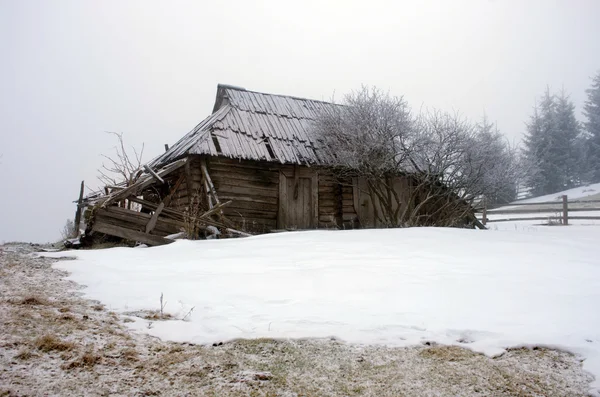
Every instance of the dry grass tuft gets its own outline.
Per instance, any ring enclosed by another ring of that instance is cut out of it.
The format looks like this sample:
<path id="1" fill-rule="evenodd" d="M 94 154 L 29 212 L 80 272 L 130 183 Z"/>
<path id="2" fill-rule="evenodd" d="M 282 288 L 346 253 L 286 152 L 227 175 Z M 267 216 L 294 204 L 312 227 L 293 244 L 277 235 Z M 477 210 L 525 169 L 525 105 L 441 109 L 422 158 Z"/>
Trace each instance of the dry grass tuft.
<path id="1" fill-rule="evenodd" d="M 32 306 L 43 306 L 48 305 L 48 302 L 44 299 L 40 297 L 36 296 L 29 296 L 25 298 L 24 298 L 18 302 L 18 304 Z"/>
<path id="2" fill-rule="evenodd" d="M 70 310 L 70 308 L 66 307 L 61 307 L 60 309 L 59 307 L 59 312 L 64 313 L 69 312 Z"/>
<path id="3" fill-rule="evenodd" d="M 52 335 L 44 335 L 44 336 L 37 338 L 34 343 L 35 347 L 39 350 L 44 352 L 57 351 L 69 351 L 75 348 L 74 344 L 70 342 L 65 342 Z"/>
<path id="4" fill-rule="evenodd" d="M 167 313 L 163 313 L 161 314 L 159 310 L 155 311 L 152 311 L 144 313 L 144 317 L 143 318 L 147 320 L 169 320 L 173 318 L 172 314 Z"/>
<path id="5" fill-rule="evenodd" d="M 100 304 L 92 306 L 93 310 L 96 311 L 102 311 L 104 310 L 104 306 Z"/>
<path id="6" fill-rule="evenodd" d="M 63 321 L 74 321 L 75 319 L 72 315 L 66 314 L 61 316 L 60 315 L 60 320 Z"/>
<path id="7" fill-rule="evenodd" d="M 132 348 L 127 348 L 121 352 L 121 357 L 129 361 L 136 361 L 139 359 L 139 355 L 138 351 Z"/>
<path id="8" fill-rule="evenodd" d="M 21 349 L 14 357 L 14 359 L 21 360 L 28 360 L 34 357 L 37 357 L 37 354 L 35 354 L 29 349 Z"/>
<path id="9" fill-rule="evenodd" d="M 423 349 L 420 353 L 422 357 L 444 361 L 459 361 L 468 360 L 478 355 L 478 354 L 470 350 L 456 346 L 446 346 L 440 345 Z"/>
<path id="10" fill-rule="evenodd" d="M 67 370 L 77 368 L 90 368 L 98 364 L 102 361 L 102 357 L 96 354 L 92 351 L 88 351 L 76 359 L 62 366 L 63 369 Z"/>

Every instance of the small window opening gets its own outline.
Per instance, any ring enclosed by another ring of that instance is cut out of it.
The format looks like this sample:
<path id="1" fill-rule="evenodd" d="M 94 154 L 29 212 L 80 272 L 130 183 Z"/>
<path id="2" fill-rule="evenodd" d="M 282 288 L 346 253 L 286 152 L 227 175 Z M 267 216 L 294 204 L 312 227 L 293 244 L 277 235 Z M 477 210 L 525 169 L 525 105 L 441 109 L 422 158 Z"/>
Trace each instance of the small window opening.
<path id="1" fill-rule="evenodd" d="M 214 145 L 216 149 L 218 154 L 222 154 L 222 150 L 219 142 L 216 136 L 212 135 L 212 140 Z"/>

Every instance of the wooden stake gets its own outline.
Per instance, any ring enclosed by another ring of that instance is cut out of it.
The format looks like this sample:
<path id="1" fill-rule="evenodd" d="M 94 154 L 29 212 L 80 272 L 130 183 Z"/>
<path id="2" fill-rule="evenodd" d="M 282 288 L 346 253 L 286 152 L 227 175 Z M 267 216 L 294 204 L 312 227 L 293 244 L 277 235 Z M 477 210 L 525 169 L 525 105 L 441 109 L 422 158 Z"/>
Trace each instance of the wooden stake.
<path id="1" fill-rule="evenodd" d="M 80 192 L 77 204 L 76 215 L 75 213 L 74 223 L 75 229 L 72 237 L 76 238 L 79 237 L 80 226 L 82 209 L 83 203 L 84 185 L 84 181 L 82 181 L 81 184 L 80 188 Z"/>
<path id="2" fill-rule="evenodd" d="M 568 225 L 568 199 L 567 195 L 563 195 L 562 197 L 563 209 L 563 225 Z"/>
<path id="3" fill-rule="evenodd" d="M 483 203 L 482 220 L 482 224 L 485 226 L 487 222 L 487 202 L 485 196 L 483 199 Z"/>

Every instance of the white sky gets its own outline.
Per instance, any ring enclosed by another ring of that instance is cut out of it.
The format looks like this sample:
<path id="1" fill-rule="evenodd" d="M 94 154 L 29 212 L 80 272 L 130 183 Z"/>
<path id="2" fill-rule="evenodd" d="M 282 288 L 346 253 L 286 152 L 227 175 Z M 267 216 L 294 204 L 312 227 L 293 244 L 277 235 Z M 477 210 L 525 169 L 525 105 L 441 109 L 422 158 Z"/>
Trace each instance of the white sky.
<path id="1" fill-rule="evenodd" d="M 108 153 L 115 142 L 103 131 L 121 131 L 129 145 L 146 145 L 146 161 L 157 155 L 211 113 L 218 82 L 232 84 L 252 90 L 328 100 L 335 93 L 337 98 L 365 83 L 405 96 L 414 108 L 424 105 L 459 111 L 475 120 L 485 112 L 510 139 L 519 140 L 535 99 L 549 85 L 557 91 L 564 85 L 580 110 L 590 78 L 600 67 L 600 0 L 554 0 L 324 1 L 146 1 L 57 1 L 0 0 L 0 194 L 0 240 L 57 241 L 66 218 L 73 218 L 80 180 L 96 188 L 96 170 L 101 164 L 100 153 Z"/>

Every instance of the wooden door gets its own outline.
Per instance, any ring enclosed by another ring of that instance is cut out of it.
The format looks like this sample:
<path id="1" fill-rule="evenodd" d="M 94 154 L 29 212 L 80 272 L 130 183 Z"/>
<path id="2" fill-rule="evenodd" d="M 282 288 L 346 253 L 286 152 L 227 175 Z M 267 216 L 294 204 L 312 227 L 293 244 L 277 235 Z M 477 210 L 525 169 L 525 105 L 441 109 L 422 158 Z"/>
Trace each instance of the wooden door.
<path id="1" fill-rule="evenodd" d="M 280 189 L 278 223 L 278 228 L 291 229 L 306 229 L 315 228 L 318 224 L 318 181 L 316 173 L 317 172 L 297 169 L 292 172 L 280 172 Z"/>

